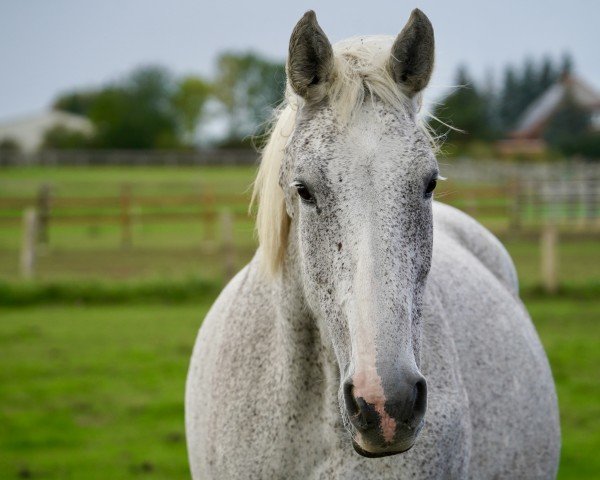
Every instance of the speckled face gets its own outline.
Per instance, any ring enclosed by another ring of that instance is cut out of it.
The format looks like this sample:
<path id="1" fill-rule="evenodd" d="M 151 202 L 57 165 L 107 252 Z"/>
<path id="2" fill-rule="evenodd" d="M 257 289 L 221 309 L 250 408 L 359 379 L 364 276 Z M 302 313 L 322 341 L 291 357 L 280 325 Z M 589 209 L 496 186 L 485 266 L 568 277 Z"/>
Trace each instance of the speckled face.
<path id="1" fill-rule="evenodd" d="M 286 197 L 286 206 L 291 219 L 291 233 L 297 242 L 306 297 L 313 314 L 327 331 L 337 356 L 341 374 L 339 397 L 342 416 L 358 452 L 367 456 L 383 456 L 404 451 L 412 446 L 421 427 L 426 405 L 426 383 L 419 370 L 420 315 L 422 294 L 429 269 L 432 247 L 432 216 L 431 191 L 437 176 L 437 164 L 427 138 L 417 125 L 411 112 L 395 110 L 368 96 L 363 106 L 348 124 L 341 124 L 325 101 L 319 106 L 305 107 L 299 111 L 296 128 L 288 144 L 282 167 L 280 182 Z"/>

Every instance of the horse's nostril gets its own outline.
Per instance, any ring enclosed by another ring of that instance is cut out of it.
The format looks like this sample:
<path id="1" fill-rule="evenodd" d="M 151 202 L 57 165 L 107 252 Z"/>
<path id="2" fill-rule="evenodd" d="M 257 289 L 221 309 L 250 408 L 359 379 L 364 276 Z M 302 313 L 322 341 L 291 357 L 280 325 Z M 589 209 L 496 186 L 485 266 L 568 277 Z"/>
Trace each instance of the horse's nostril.
<path id="1" fill-rule="evenodd" d="M 354 390 L 354 384 L 350 381 L 344 382 L 343 391 L 346 410 L 350 420 L 357 429 L 364 431 L 374 428 L 378 425 L 378 416 L 372 405 L 370 405 L 362 398 L 356 398 Z"/>
<path id="2" fill-rule="evenodd" d="M 346 411 L 349 419 L 356 429 L 362 432 L 382 432 L 384 427 L 390 429 L 400 425 L 413 428 L 419 423 L 425 414 L 427 402 L 427 393 L 426 380 L 419 375 L 408 381 L 399 380 L 394 391 L 386 397 L 381 397 L 385 405 L 369 403 L 362 396 L 356 397 L 354 383 L 350 380 L 343 383 L 343 393 Z M 390 436 L 393 436 L 393 432 L 389 431 Z"/>
<path id="3" fill-rule="evenodd" d="M 360 409 L 358 405 L 354 396 L 354 384 L 350 381 L 346 381 L 343 387 L 344 399 L 347 412 L 350 417 L 355 417 L 360 413 Z"/>
<path id="4" fill-rule="evenodd" d="M 416 383 L 414 387 L 414 392 L 415 398 L 413 406 L 413 413 L 416 417 L 424 415 L 426 410 L 427 402 L 427 388 L 425 379 L 421 378 Z"/>

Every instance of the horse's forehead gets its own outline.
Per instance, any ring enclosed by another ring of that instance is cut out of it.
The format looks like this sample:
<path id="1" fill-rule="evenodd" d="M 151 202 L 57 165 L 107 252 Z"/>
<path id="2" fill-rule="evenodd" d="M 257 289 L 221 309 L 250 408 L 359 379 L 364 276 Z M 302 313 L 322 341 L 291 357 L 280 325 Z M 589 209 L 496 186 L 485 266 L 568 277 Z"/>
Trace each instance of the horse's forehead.
<path id="1" fill-rule="evenodd" d="M 331 108 L 323 108 L 313 112 L 304 113 L 295 133 L 295 141 L 290 146 L 296 153 L 295 157 L 302 162 L 301 169 L 317 168 L 319 172 L 333 172 L 337 173 L 341 170 L 349 171 L 354 167 L 360 167 L 376 161 L 383 167 L 382 163 L 387 161 L 391 167 L 396 167 L 410 155 L 426 154 L 428 150 L 418 147 L 422 145 L 422 136 L 415 123 L 405 112 L 398 112 L 378 103 L 373 103 L 360 109 L 349 122 L 345 123 L 339 120 Z"/>
<path id="2" fill-rule="evenodd" d="M 327 107 L 317 109 L 311 109 L 305 108 L 299 113 L 294 133 L 294 142 L 288 146 L 298 153 L 313 154 L 332 147 L 337 138 L 344 132 L 336 118 L 334 113 L 331 108 Z"/>

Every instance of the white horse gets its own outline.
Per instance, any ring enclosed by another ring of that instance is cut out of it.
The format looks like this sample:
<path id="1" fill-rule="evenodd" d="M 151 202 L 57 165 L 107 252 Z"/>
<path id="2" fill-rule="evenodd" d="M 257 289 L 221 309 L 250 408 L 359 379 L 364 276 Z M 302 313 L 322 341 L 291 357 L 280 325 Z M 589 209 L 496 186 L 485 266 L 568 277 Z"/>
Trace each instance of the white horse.
<path id="1" fill-rule="evenodd" d="M 306 12 L 291 35 L 287 67 L 289 92 L 263 156 L 255 187 L 259 203 L 257 224 L 260 246 L 253 260 L 228 284 L 205 319 L 196 341 L 187 382 L 186 421 L 188 450 L 193 479 L 330 479 L 466 478 L 485 479 L 554 478 L 561 446 L 555 389 L 545 353 L 519 296 L 516 276 L 511 259 L 496 238 L 473 219 L 448 206 L 431 201 L 439 169 L 428 137 L 416 119 L 420 93 L 431 76 L 434 52 L 433 28 L 425 15 L 416 9 L 398 37 L 360 37 L 332 46 L 318 24 L 314 12 Z"/>

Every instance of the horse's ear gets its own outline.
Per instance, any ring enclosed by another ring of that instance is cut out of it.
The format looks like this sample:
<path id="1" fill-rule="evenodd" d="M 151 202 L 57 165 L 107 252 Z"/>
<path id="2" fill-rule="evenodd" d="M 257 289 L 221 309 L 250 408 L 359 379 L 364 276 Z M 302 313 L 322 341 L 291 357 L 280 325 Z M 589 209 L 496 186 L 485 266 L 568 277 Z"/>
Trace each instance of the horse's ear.
<path id="1" fill-rule="evenodd" d="M 389 63 L 389 67 L 393 78 L 411 97 L 422 90 L 427 86 L 433 69 L 434 59 L 434 31 L 431 23 L 425 14 L 420 9 L 414 9 L 407 23 L 394 42 Z"/>
<path id="2" fill-rule="evenodd" d="M 291 86 L 297 94 L 309 101 L 318 101 L 325 97 L 328 82 L 333 68 L 333 51 L 330 42 L 318 23 L 314 11 L 307 11 L 296 25 L 290 39 L 287 67 L 287 74 Z"/>

